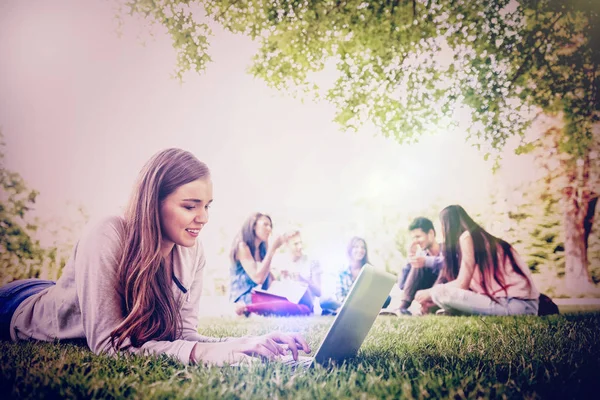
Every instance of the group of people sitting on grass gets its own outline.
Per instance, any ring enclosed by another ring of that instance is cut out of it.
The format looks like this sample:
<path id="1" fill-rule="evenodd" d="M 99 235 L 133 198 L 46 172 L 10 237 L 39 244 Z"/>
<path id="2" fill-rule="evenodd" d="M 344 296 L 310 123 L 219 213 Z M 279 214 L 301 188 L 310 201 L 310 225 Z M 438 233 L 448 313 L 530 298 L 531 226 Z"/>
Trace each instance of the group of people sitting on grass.
<path id="1" fill-rule="evenodd" d="M 419 303 L 421 311 L 425 313 L 434 311 L 438 314 L 457 315 L 537 315 L 538 311 L 540 294 L 532 278 L 530 269 L 518 253 L 509 243 L 488 233 L 471 218 L 461 206 L 451 205 L 440 211 L 440 221 L 443 231 L 444 243 L 437 243 L 435 230 L 431 221 L 422 217 L 417 218 L 410 224 L 409 229 L 413 240 L 408 251 L 408 263 L 403 269 L 399 279 L 399 285 L 402 290 L 402 299 L 399 309 L 400 314 L 410 315 L 409 307 L 414 299 Z"/>
<path id="2" fill-rule="evenodd" d="M 60 278 L 56 282 L 38 279 L 17 280 L 0 287 L 0 339 L 17 341 L 30 340 L 48 341 L 85 340 L 92 352 L 112 354 L 126 353 L 168 355 L 186 364 L 221 364 L 237 362 L 249 356 L 271 359 L 290 351 L 296 360 L 300 349 L 307 353 L 311 350 L 301 334 L 274 332 L 258 336 L 234 337 L 209 337 L 198 334 L 198 320 L 206 259 L 199 235 L 208 220 L 209 208 L 213 200 L 212 181 L 208 167 L 189 152 L 178 149 L 167 149 L 156 154 L 148 161 L 140 173 L 124 215 L 113 216 L 91 225 L 76 244 Z M 440 246 L 435 241 L 435 232 L 430 225 L 416 225 L 412 232 L 416 242 L 409 259 L 410 265 L 401 278 L 405 306 L 413 297 L 425 305 L 434 304 L 446 311 L 485 314 L 535 314 L 538 304 L 538 294 L 527 267 L 509 244 L 489 234 L 471 220 L 460 206 L 449 206 L 440 213 L 446 242 Z M 242 308 L 252 304 L 252 287 L 269 286 L 272 260 L 276 250 L 285 243 L 298 249 L 293 254 L 298 269 L 288 271 L 289 275 L 306 282 L 310 294 L 309 307 L 321 293 L 319 268 L 302 254 L 299 234 L 287 234 L 277 238 L 267 247 L 272 225 L 269 217 L 257 214 L 245 225 L 232 250 L 232 298 Z M 365 240 L 356 238 L 351 241 L 348 269 L 341 274 L 337 299 L 321 300 L 321 308 L 334 313 L 360 270 L 368 260 Z M 442 265 L 437 258 L 441 254 L 444 260 Z"/>
<path id="3" fill-rule="evenodd" d="M 511 245 L 487 232 L 472 219 L 461 206 L 451 205 L 441 211 L 440 220 L 445 240 L 442 244 L 437 242 L 435 229 L 431 220 L 423 217 L 416 218 L 409 226 L 412 241 L 408 249 L 408 262 L 399 275 L 398 283 L 403 294 L 397 313 L 404 315 L 413 315 L 409 309 L 414 300 L 419 306 L 411 308 L 419 313 L 497 315 L 534 315 L 538 313 L 539 293 L 532 279 L 529 268 Z M 318 261 L 310 259 L 304 254 L 300 232 L 294 231 L 283 234 L 274 239 L 270 247 L 268 243 L 272 228 L 272 220 L 267 214 L 255 213 L 248 218 L 234 242 L 230 256 L 231 262 L 231 298 L 238 314 L 258 313 L 283 315 L 298 314 L 310 314 L 313 310 L 316 298 L 322 296 L 321 279 L 322 271 Z M 323 314 L 335 314 L 347 295 L 363 266 L 369 262 L 366 242 L 363 238 L 353 237 L 348 245 L 348 265 L 339 272 L 335 299 L 324 295 L 320 298 L 319 304 Z M 306 293 L 295 306 L 277 299 L 254 295 L 258 289 L 267 291 L 276 279 L 295 280 L 306 288 Z M 273 260 L 278 249 L 286 243 L 291 257 L 282 271 L 276 273 Z M 387 308 L 392 300 L 389 295 L 382 308 Z"/>

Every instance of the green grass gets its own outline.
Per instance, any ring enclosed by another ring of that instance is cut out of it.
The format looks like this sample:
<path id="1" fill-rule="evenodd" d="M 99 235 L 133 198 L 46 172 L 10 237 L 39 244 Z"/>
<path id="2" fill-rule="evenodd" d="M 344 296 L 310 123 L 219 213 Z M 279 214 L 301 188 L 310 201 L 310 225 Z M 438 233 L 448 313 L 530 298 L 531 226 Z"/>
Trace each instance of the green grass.
<path id="1" fill-rule="evenodd" d="M 178 398 L 336 399 L 342 398 L 590 398 L 600 390 L 600 313 L 578 312 L 548 317 L 461 317 L 429 316 L 417 318 L 379 317 L 356 358 L 344 365 L 330 370 L 319 367 L 313 370 L 293 373 L 289 368 L 276 364 L 217 368 L 187 367 L 167 358 L 96 356 L 84 347 L 71 344 L 33 343 L 0 343 L 0 391 L 2 398 L 119 398 L 128 397 L 149 399 Z M 206 335 L 222 336 L 264 333 L 274 329 L 302 332 L 314 348 L 325 334 L 332 319 L 328 317 L 294 318 L 273 318 L 254 317 L 247 319 L 204 319 L 200 331 Z"/>

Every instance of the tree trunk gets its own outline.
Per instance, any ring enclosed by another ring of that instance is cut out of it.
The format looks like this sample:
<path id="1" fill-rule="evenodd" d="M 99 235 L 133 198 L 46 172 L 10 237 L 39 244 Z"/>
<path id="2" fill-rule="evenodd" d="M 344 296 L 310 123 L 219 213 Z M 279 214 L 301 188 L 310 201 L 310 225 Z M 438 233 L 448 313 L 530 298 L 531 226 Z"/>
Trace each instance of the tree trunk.
<path id="1" fill-rule="evenodd" d="M 561 203 L 564 238 L 565 269 L 564 288 L 570 296 L 588 295 L 599 290 L 593 283 L 589 269 L 588 250 L 590 235 L 593 229 L 594 218 L 598 200 L 598 187 L 600 187 L 600 169 L 598 165 L 600 146 L 600 123 L 593 124 L 593 140 L 586 152 L 578 158 L 569 155 L 560 151 L 560 144 L 565 140 L 564 133 L 564 116 L 560 113 L 553 116 L 546 115 L 542 121 L 543 133 L 541 145 L 546 151 L 538 159 L 547 173 L 546 183 L 548 191 L 553 191 L 555 187 L 561 187 Z"/>
<path id="2" fill-rule="evenodd" d="M 587 157 L 578 163 L 570 162 L 564 164 L 567 181 L 567 185 L 563 190 L 563 220 L 565 236 L 565 282 L 566 288 L 572 296 L 582 295 L 595 289 L 589 272 L 587 255 L 589 234 L 592 226 L 598 197 L 589 188 L 589 177 L 590 161 Z"/>

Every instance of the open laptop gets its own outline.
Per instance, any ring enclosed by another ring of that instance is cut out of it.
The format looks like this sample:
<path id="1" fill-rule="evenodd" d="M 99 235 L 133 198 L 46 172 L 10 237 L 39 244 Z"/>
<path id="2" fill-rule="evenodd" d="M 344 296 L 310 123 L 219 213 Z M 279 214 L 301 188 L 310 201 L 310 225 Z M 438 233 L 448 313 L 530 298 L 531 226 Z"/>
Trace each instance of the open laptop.
<path id="1" fill-rule="evenodd" d="M 294 368 L 311 367 L 316 363 L 326 366 L 331 363 L 340 364 L 344 360 L 355 356 L 371 328 L 393 286 L 397 278 L 392 274 L 377 269 L 369 264 L 365 264 L 352 286 L 339 311 L 314 357 L 299 356 L 297 362 L 290 356 L 283 357 L 275 362 L 281 362 Z"/>

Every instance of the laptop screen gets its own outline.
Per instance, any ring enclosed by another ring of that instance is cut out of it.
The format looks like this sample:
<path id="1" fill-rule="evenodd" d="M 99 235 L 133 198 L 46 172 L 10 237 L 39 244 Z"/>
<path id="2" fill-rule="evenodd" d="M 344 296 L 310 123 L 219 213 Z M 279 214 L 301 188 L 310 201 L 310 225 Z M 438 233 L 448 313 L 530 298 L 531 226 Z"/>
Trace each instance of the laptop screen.
<path id="1" fill-rule="evenodd" d="M 396 281 L 396 277 L 388 272 L 377 269 L 369 264 L 365 264 L 352 286 L 340 309 L 315 356 L 315 361 L 321 364 L 326 364 L 331 361 L 336 362 L 355 356 L 372 326 L 391 290 Z"/>

